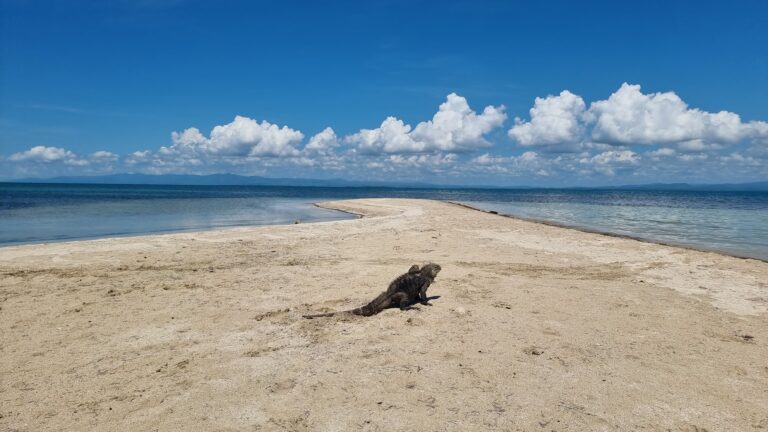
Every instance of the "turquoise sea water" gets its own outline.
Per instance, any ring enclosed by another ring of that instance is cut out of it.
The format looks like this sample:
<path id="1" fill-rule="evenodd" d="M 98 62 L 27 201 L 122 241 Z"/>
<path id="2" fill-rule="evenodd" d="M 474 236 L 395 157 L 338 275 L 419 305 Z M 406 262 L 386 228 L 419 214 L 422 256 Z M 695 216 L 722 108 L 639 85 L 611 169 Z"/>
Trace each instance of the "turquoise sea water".
<path id="1" fill-rule="evenodd" d="M 736 255 L 768 259 L 768 192 L 715 192 L 604 190 L 541 190 L 341 188 L 229 186 L 88 185 L 24 184 L 0 183 L 0 246 L 18 244 L 167 232 L 211 229 L 224 227 L 291 223 L 297 219 L 306 222 L 348 219 L 352 215 L 314 207 L 311 203 L 328 200 L 370 197 L 400 197 L 450 200 L 506 214 L 662 242 L 716 250 Z"/>

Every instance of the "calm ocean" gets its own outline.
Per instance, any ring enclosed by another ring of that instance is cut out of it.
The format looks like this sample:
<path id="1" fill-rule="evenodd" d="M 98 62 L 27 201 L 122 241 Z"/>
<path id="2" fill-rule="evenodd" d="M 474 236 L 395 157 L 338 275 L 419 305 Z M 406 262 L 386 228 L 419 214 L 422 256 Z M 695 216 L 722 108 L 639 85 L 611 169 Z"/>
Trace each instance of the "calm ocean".
<path id="1" fill-rule="evenodd" d="M 506 214 L 662 242 L 716 250 L 737 255 L 768 259 L 768 192 L 709 192 L 667 191 L 439 189 L 341 188 L 228 186 L 89 185 L 22 184 L 0 183 L 0 245 L 4 245 L 208 229 L 237 226 L 291 223 L 297 219 L 305 222 L 347 219 L 351 215 L 313 207 L 311 203 L 326 200 L 371 197 L 401 197 L 451 200 Z"/>

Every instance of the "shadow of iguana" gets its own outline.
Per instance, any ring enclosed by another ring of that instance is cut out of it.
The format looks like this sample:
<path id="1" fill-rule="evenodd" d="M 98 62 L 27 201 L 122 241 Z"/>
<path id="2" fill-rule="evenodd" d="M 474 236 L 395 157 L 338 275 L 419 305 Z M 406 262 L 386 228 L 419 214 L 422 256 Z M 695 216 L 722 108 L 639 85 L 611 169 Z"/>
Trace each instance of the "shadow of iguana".
<path id="1" fill-rule="evenodd" d="M 335 315 L 348 313 L 363 316 L 372 316 L 387 308 L 398 307 L 402 310 L 406 310 L 417 301 L 424 305 L 429 305 L 426 291 L 442 268 L 438 264 L 430 263 L 420 268 L 417 264 L 412 266 L 407 273 L 399 276 L 390 283 L 388 289 L 366 305 L 352 310 L 308 315 L 303 315 L 304 318 L 330 317 Z"/>

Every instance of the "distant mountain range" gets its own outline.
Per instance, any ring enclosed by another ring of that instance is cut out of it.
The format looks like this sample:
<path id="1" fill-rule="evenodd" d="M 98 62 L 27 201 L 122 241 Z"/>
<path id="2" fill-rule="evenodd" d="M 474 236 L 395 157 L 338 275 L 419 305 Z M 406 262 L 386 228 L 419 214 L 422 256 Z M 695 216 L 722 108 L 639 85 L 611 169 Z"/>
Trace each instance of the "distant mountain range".
<path id="1" fill-rule="evenodd" d="M 479 186 L 439 185 L 423 182 L 397 182 L 357 181 L 337 179 L 274 178 L 255 176 L 244 176 L 232 174 L 186 175 L 113 174 L 100 176 L 77 176 L 21 179 L 10 181 L 18 183 L 100 184 L 136 184 L 159 185 L 218 185 L 263 186 L 342 187 L 382 187 L 405 188 L 433 188 L 518 189 L 587 189 L 679 191 L 768 191 L 768 181 L 745 183 L 702 184 L 676 183 L 659 183 L 636 185 L 566 188 L 543 188 L 527 186 Z"/>

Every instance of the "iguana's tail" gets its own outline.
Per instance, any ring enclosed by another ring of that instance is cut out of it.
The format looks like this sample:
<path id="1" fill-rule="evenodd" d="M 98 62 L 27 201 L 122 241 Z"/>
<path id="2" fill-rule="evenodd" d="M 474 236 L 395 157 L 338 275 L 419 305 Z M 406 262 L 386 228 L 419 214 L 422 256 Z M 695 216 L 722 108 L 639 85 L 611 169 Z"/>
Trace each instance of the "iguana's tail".
<path id="1" fill-rule="evenodd" d="M 376 314 L 380 309 L 375 308 L 380 304 L 380 299 L 378 298 L 364 306 L 350 310 L 316 314 L 303 315 L 304 318 L 309 319 L 324 317 L 331 317 L 342 314 L 351 314 L 361 316 L 371 316 Z"/>
<path id="2" fill-rule="evenodd" d="M 310 319 L 322 317 L 331 317 L 338 314 L 346 312 L 346 311 L 342 312 L 335 312 L 316 314 L 311 314 L 303 315 L 302 314 L 303 318 Z"/>

